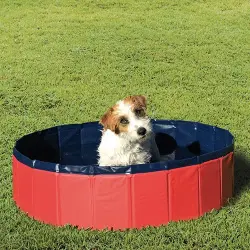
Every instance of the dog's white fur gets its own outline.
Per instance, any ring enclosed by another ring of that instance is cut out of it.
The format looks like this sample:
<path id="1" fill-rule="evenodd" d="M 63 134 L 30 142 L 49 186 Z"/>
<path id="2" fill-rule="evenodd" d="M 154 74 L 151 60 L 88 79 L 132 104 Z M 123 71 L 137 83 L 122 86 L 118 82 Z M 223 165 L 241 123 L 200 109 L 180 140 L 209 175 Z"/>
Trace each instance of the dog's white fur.
<path id="1" fill-rule="evenodd" d="M 129 122 L 126 131 L 118 133 L 118 134 L 110 129 L 104 129 L 102 135 L 101 142 L 98 149 L 99 158 L 98 163 L 101 166 L 123 166 L 148 163 L 153 160 L 154 161 L 160 161 L 160 155 L 156 144 L 155 139 L 150 120 L 147 116 L 139 117 L 136 115 L 132 109 L 133 103 L 124 102 L 123 100 L 116 103 L 116 112 L 119 117 L 127 117 Z M 144 136 L 138 135 L 137 130 L 141 127 L 145 128 L 147 132 Z"/>

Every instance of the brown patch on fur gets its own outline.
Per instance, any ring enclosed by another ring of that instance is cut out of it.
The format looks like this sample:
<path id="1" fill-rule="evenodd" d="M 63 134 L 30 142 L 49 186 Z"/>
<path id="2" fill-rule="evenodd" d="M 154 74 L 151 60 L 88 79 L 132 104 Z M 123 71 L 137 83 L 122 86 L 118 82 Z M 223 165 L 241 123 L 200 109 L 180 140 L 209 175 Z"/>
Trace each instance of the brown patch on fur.
<path id="1" fill-rule="evenodd" d="M 128 128 L 128 125 L 124 125 L 120 123 L 120 121 L 122 117 L 119 116 L 117 111 L 118 105 L 115 105 L 106 112 L 102 117 L 100 121 L 100 124 L 102 124 L 105 130 L 109 129 L 117 134 L 121 133 L 122 132 L 127 132 Z"/>
<path id="2" fill-rule="evenodd" d="M 109 130 L 115 131 L 116 123 L 117 125 L 117 120 L 118 120 L 116 115 L 115 114 L 115 110 L 117 109 L 117 105 L 116 105 L 112 107 L 102 116 L 102 117 L 100 121 L 100 124 L 102 124 L 104 128 L 104 130 L 111 129 Z"/>
<path id="3" fill-rule="evenodd" d="M 129 131 L 128 130 L 128 128 L 129 124 L 123 124 L 120 122 L 122 118 L 123 117 L 121 117 L 118 123 L 117 128 L 118 133 L 125 132 Z M 126 118 L 125 116 L 124 118 Z"/>
<path id="4" fill-rule="evenodd" d="M 124 102 L 127 103 L 131 104 L 133 110 L 139 109 L 143 109 L 145 112 L 146 108 L 146 97 L 142 95 L 135 95 L 133 96 L 129 96 L 124 99 Z"/>

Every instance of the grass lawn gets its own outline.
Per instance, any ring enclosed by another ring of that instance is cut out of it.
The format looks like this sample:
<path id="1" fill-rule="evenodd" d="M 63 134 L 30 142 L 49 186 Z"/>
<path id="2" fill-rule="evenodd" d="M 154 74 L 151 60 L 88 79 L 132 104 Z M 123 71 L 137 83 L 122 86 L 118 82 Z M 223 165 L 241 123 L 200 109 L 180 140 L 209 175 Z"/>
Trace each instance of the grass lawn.
<path id="1" fill-rule="evenodd" d="M 125 1 L 103 0 L 76 1 L 70 0 L 39 1 L 19 0 L 0 0 L 0 199 L 0 249 L 93 249 L 250 249 L 250 79 L 250 3 L 246 0 L 190 0 L 168 1 L 159 0 L 151 1 L 129 0 Z M 130 230 L 123 232 L 80 230 L 71 227 L 57 228 L 34 221 L 18 210 L 12 200 L 12 178 L 11 161 L 12 149 L 16 139 L 27 133 L 55 125 L 98 120 L 105 110 L 117 100 L 129 94 L 144 94 L 149 97 L 149 114 L 155 118 L 192 120 L 219 126 L 230 130 L 236 137 L 236 171 L 235 196 L 225 208 L 208 214 L 200 219 L 186 222 L 173 223 L 157 228 L 150 227 L 142 230 Z"/>

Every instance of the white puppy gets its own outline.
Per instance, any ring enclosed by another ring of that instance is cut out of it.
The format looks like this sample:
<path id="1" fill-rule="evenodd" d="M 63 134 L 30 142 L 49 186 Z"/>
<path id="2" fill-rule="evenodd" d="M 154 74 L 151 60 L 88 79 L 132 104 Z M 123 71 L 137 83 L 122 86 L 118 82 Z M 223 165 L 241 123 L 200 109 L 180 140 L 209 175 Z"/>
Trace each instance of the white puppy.
<path id="1" fill-rule="evenodd" d="M 143 96 L 129 96 L 123 100 L 119 101 L 103 115 L 100 122 L 103 126 L 101 142 L 98 149 L 99 157 L 98 164 L 101 166 L 124 166 L 136 164 L 142 164 L 160 160 L 160 155 L 155 140 L 150 121 L 146 114 L 146 98 Z"/>

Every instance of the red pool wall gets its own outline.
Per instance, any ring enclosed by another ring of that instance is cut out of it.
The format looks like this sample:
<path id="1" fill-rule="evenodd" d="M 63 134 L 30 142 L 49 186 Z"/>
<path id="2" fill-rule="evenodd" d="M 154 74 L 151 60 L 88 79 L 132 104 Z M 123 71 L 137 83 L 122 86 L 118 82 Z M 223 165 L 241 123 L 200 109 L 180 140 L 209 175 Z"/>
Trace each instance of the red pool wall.
<path id="1" fill-rule="evenodd" d="M 13 196 L 16 203 L 20 208 L 30 216 L 40 221 L 54 225 L 60 226 L 69 224 L 85 228 L 102 229 L 106 228 L 112 229 L 140 228 L 147 226 L 157 226 L 168 223 L 170 221 L 187 220 L 196 218 L 213 209 L 218 209 L 227 204 L 228 200 L 233 194 L 234 164 L 233 153 L 230 153 L 226 156 L 197 165 L 170 170 L 138 174 L 96 175 L 95 176 L 75 174 L 64 174 L 34 169 L 21 163 L 13 155 Z"/>

